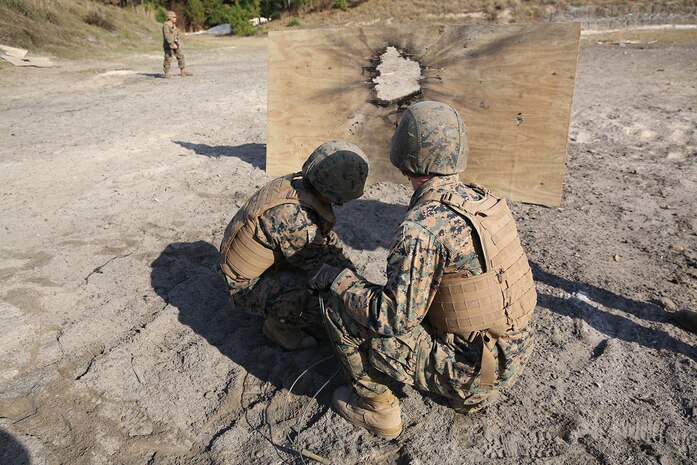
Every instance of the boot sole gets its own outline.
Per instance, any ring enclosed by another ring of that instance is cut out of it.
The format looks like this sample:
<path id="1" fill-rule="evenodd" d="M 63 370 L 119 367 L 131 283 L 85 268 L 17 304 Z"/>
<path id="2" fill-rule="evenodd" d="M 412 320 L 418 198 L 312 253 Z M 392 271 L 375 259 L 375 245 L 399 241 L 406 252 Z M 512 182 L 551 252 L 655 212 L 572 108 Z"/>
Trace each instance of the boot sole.
<path id="1" fill-rule="evenodd" d="M 375 435 L 383 439 L 390 440 L 397 438 L 401 433 L 403 429 L 403 425 L 402 424 L 396 429 L 387 430 L 385 429 L 379 429 L 372 427 L 367 427 L 367 429 Z"/>

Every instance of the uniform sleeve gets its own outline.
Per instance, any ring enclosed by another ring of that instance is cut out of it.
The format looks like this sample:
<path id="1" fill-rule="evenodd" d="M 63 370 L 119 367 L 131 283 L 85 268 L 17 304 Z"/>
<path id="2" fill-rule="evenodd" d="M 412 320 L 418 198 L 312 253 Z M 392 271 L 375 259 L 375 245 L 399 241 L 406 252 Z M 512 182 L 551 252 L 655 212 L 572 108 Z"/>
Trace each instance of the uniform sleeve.
<path id="1" fill-rule="evenodd" d="M 284 204 L 268 210 L 260 217 L 257 230 L 257 238 L 266 246 L 281 253 L 289 263 L 302 269 L 310 271 L 315 269 L 324 263 L 334 266 L 343 268 L 342 259 L 345 259 L 344 254 L 336 251 L 341 248 L 338 238 L 331 239 L 331 234 L 327 237 L 323 236 L 318 224 L 318 216 L 312 211 L 304 207 L 293 204 Z"/>
<path id="2" fill-rule="evenodd" d="M 355 266 L 351 259 L 346 254 L 343 248 L 343 244 L 336 233 L 334 231 L 330 231 L 326 240 L 329 251 L 333 258 L 333 260 L 331 260 L 337 264 L 329 263 L 340 268 L 347 268 L 355 272 L 356 270 Z"/>
<path id="3" fill-rule="evenodd" d="M 416 223 L 405 223 L 398 230 L 389 255 L 386 269 L 387 281 L 384 286 L 375 285 L 365 280 L 349 270 L 344 270 L 335 280 L 331 289 L 344 303 L 348 312 L 357 322 L 381 335 L 395 336 L 409 331 L 421 323 L 427 312 L 432 298 L 439 285 L 447 259 L 447 251 L 432 234 Z"/>
<path id="4" fill-rule="evenodd" d="M 174 43 L 175 39 L 174 34 L 174 29 L 169 27 L 167 22 L 166 21 L 163 25 L 163 38 L 166 43 L 171 47 Z"/>

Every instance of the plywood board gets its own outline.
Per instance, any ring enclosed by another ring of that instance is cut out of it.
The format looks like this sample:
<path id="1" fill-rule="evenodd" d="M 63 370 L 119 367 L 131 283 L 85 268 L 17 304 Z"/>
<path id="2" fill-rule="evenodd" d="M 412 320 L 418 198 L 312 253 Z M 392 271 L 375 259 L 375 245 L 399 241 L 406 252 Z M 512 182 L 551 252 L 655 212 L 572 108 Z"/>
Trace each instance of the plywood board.
<path id="1" fill-rule="evenodd" d="M 4 54 L 0 54 L 0 58 L 11 63 L 15 66 L 22 67 L 38 67 L 43 68 L 56 66 L 49 58 L 41 57 L 22 57 L 22 58 Z"/>
<path id="2" fill-rule="evenodd" d="M 462 179 L 485 185 L 498 194 L 514 200 L 549 205 L 560 204 L 580 32 L 580 24 L 547 24 L 541 25 L 399 27 L 281 31 L 270 31 L 267 146 L 266 168 L 270 174 L 279 175 L 297 171 L 314 148 L 326 140 L 343 139 L 357 144 L 368 154 L 371 164 L 370 182 L 384 181 L 405 182 L 405 178 L 389 163 L 390 139 L 404 107 L 417 101 L 436 100 L 451 104 L 460 112 L 467 126 L 470 148 L 469 164 Z M 421 67 L 420 92 L 400 102 L 380 105 L 376 98 L 373 79 L 379 58 L 390 46 L 396 47 L 405 58 L 417 61 Z"/>
<path id="3" fill-rule="evenodd" d="M 20 58 L 24 57 L 28 52 L 27 50 L 0 44 L 0 54 L 3 54 Z"/>

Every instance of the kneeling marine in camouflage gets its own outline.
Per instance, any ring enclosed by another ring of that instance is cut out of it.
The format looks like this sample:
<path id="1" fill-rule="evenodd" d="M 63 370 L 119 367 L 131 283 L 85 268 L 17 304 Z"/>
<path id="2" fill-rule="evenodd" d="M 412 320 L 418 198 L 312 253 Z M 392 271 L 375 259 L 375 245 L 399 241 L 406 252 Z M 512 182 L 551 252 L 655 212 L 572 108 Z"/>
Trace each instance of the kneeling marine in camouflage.
<path id="1" fill-rule="evenodd" d="M 388 386 L 395 381 L 444 396 L 459 413 L 471 413 L 488 404 L 501 389 L 512 384 L 523 366 L 532 346 L 531 332 L 528 325 L 536 304 L 536 293 L 528 261 L 520 243 L 514 220 L 505 201 L 476 186 L 463 184 L 457 175 L 465 169 L 468 149 L 464 124 L 454 108 L 438 102 L 421 102 L 405 110 L 392 140 L 390 161 L 409 178 L 414 190 L 406 216 L 394 235 L 387 261 L 386 284 L 381 286 L 368 282 L 349 269 L 332 270 L 326 265 L 310 281 L 311 288 L 328 290 L 323 320 L 352 386 L 336 390 L 333 401 L 334 408 L 350 422 L 384 438 L 393 438 L 401 434 L 402 424 L 399 403 Z"/>
<path id="2" fill-rule="evenodd" d="M 305 331 L 314 325 L 321 329 L 318 299 L 307 287 L 308 273 L 324 264 L 355 270 L 354 265 L 344 253 L 341 241 L 332 230 L 335 220 L 332 204 L 342 204 L 362 196 L 369 169 L 367 159 L 361 150 L 353 144 L 341 141 L 330 141 L 319 146 L 305 162 L 301 172 L 274 179 L 255 193 L 235 215 L 227 227 L 220 248 L 220 268 L 228 283 L 233 305 L 246 312 L 266 317 L 263 330 L 266 336 L 287 350 L 303 349 L 317 344 L 316 339 Z"/>

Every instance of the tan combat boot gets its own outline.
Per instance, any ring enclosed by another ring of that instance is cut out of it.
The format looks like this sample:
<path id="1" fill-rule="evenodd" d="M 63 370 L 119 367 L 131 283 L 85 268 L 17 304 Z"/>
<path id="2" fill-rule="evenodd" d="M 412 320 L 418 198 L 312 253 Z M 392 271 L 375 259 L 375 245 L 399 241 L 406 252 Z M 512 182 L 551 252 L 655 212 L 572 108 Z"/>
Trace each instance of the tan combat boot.
<path id="1" fill-rule="evenodd" d="M 163 78 L 168 79 L 169 79 L 171 78 L 171 74 L 168 72 L 167 72 L 163 74 Z"/>
<path id="2" fill-rule="evenodd" d="M 303 349 L 316 346 L 318 345 L 317 340 L 312 336 L 297 328 L 288 327 L 275 316 L 268 316 L 262 328 L 263 333 L 266 337 L 280 346 L 284 349 L 290 351 Z"/>
<path id="3" fill-rule="evenodd" d="M 499 397 L 500 393 L 497 391 L 489 391 L 488 393 L 482 394 L 477 394 L 467 399 L 469 400 L 455 399 L 449 398 L 448 400 L 451 407 L 458 413 L 465 415 L 471 415 L 493 404 Z"/>
<path id="4" fill-rule="evenodd" d="M 684 329 L 693 333 L 697 333 L 697 312 L 685 309 L 682 309 L 673 314 L 673 317 L 677 324 Z"/>
<path id="5" fill-rule="evenodd" d="M 384 439 L 394 439 L 401 433 L 403 426 L 401 419 L 401 412 L 398 400 L 390 390 L 376 398 L 362 398 L 351 387 L 345 386 L 335 390 L 333 396 L 333 406 L 338 413 L 353 425 L 361 427 Z"/>
<path id="6" fill-rule="evenodd" d="M 183 77 L 192 76 L 194 75 L 185 68 L 183 69 L 181 69 L 181 76 Z"/>

